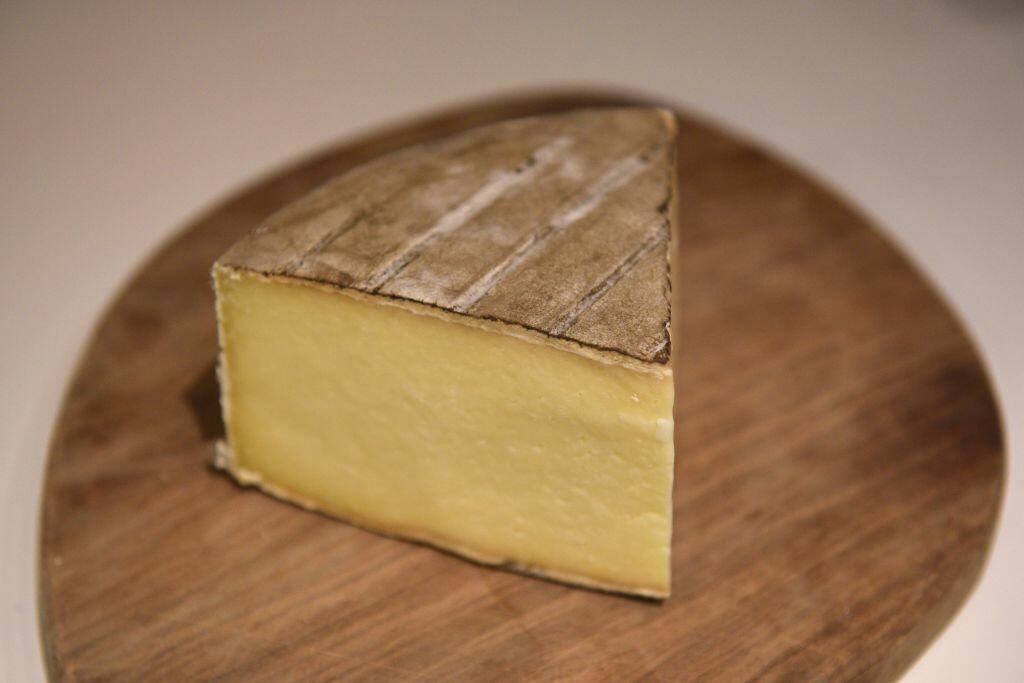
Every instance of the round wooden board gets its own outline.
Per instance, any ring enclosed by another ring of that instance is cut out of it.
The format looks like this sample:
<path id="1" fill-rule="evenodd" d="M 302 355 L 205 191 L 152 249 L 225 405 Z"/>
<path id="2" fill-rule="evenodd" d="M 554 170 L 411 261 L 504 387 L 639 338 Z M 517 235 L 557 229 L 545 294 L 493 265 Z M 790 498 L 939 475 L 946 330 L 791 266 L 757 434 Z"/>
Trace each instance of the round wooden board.
<path id="1" fill-rule="evenodd" d="M 988 381 L 967 336 L 925 281 L 865 219 L 814 181 L 750 144 L 684 115 L 681 128 L 682 271 L 674 286 L 682 291 L 673 568 L 673 595 L 662 604 L 573 588 L 473 564 L 432 549 L 377 536 L 240 488 L 208 466 L 220 425 L 213 365 L 217 341 L 208 268 L 224 249 L 273 210 L 345 169 L 392 149 L 494 120 L 571 108 L 639 101 L 607 93 L 555 93 L 476 103 L 371 134 L 268 177 L 207 213 L 165 247 L 135 276 L 103 318 L 79 365 L 54 433 L 45 488 L 40 576 L 43 631 L 51 678 L 70 681 L 597 680 L 890 680 L 909 666 L 960 606 L 981 571 L 1000 503 L 1004 465 L 1000 424 Z"/>

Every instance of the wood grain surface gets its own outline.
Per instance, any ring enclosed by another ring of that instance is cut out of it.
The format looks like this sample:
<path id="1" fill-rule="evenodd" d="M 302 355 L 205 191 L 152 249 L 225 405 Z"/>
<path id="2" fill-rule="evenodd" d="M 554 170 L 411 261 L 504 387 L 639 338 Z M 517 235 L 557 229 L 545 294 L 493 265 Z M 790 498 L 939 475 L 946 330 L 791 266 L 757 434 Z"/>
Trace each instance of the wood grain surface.
<path id="1" fill-rule="evenodd" d="M 62 681 L 665 680 L 892 680 L 905 670 L 955 613 L 981 572 L 1000 504 L 1004 464 L 998 413 L 982 367 L 961 327 L 920 275 L 865 219 L 814 181 L 749 143 L 683 115 L 679 159 L 682 183 L 681 320 L 672 598 L 661 603 L 608 595 L 482 567 L 435 550 L 377 536 L 239 488 L 208 466 L 220 427 L 213 367 L 216 341 L 208 268 L 227 246 L 280 206 L 341 171 L 396 148 L 482 123 L 581 106 L 636 103 L 634 98 L 602 93 L 548 93 L 474 103 L 371 134 L 265 178 L 195 221 L 142 268 L 102 318 L 73 378 L 53 435 L 43 505 L 40 583 L 43 636 L 51 678 Z"/>

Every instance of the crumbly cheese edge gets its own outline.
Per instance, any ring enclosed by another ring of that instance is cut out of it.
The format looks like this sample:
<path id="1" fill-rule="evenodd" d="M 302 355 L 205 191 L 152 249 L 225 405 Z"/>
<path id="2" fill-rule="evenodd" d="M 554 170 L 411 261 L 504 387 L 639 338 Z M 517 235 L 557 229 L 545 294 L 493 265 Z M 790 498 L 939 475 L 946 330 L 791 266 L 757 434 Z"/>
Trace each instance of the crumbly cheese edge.
<path id="1" fill-rule="evenodd" d="M 289 504 L 339 520 L 373 533 L 395 539 L 423 544 L 461 557 L 485 566 L 494 567 L 567 585 L 578 586 L 600 591 L 659 600 L 669 597 L 670 589 L 610 583 L 584 576 L 518 564 L 505 558 L 484 553 L 452 542 L 421 529 L 385 525 L 353 514 L 339 514 L 326 509 L 316 501 L 265 480 L 261 474 L 238 466 L 233 451 L 225 441 L 219 439 L 215 448 L 214 466 L 227 473 L 241 486 L 255 488 Z"/>

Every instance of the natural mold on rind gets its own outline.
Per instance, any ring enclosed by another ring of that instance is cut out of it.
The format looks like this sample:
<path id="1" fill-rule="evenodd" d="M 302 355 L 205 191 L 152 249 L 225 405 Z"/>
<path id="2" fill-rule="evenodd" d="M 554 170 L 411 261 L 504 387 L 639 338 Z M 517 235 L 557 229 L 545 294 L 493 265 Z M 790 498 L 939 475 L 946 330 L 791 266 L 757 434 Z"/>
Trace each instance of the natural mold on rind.
<path id="1" fill-rule="evenodd" d="M 495 321 L 658 366 L 670 361 L 668 283 L 635 275 L 652 251 L 668 250 L 674 192 L 676 120 L 670 111 L 644 108 L 582 110 L 550 116 L 506 121 L 394 152 L 347 172 L 268 218 L 258 229 L 234 245 L 217 263 L 270 276 L 283 276 L 423 305 L 473 318 Z M 651 245 L 651 225 L 666 238 Z"/>

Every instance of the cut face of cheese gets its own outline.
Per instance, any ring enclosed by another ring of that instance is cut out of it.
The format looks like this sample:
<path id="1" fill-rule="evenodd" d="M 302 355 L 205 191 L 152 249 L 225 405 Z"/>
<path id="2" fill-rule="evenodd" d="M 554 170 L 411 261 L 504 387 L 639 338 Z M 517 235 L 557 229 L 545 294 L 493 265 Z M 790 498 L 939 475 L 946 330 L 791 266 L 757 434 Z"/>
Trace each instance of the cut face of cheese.
<path id="1" fill-rule="evenodd" d="M 377 532 L 436 545 L 480 562 L 503 565 L 565 582 L 659 598 L 669 594 L 673 471 L 672 376 L 668 361 L 667 250 L 672 200 L 673 123 L 656 109 L 586 111 L 499 124 L 400 152 L 350 172 L 275 216 L 226 254 L 214 268 L 220 330 L 222 401 L 227 432 L 216 462 L 242 483 Z"/>
<path id="2" fill-rule="evenodd" d="M 672 465 L 672 381 L 668 375 L 632 370 L 492 329 L 441 317 L 427 308 L 387 304 L 302 283 L 270 280 L 257 275 L 219 272 L 218 279 L 224 335 L 233 466 L 284 497 L 382 532 L 433 543 L 487 563 L 513 563 L 527 570 L 604 587 L 664 594 L 668 582 Z"/>

